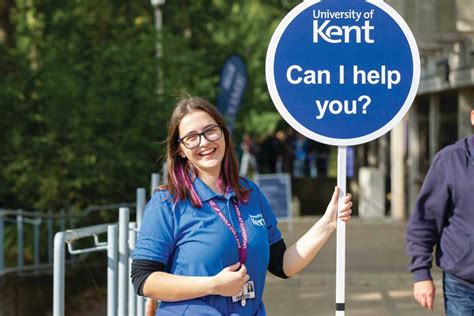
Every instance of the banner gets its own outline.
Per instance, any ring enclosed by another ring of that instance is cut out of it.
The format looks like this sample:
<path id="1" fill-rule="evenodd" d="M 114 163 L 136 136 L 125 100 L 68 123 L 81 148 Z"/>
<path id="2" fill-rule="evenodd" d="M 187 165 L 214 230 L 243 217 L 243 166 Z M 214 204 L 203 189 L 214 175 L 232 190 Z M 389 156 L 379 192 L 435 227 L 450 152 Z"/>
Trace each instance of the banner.
<path id="1" fill-rule="evenodd" d="M 232 132 L 235 121 L 242 99 L 247 83 L 247 75 L 246 64 L 240 55 L 235 54 L 228 58 L 223 67 L 221 72 L 221 76 L 219 84 L 219 92 L 217 100 L 217 105 L 219 110 L 224 117 L 228 127 Z"/>

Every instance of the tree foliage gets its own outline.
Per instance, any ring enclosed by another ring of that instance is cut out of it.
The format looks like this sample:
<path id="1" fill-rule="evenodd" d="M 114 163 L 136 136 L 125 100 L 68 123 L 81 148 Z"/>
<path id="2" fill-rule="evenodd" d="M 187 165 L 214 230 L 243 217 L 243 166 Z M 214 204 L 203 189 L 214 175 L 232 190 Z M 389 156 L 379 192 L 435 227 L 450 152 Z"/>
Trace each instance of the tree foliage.
<path id="1" fill-rule="evenodd" d="M 272 124 L 274 111 L 266 89 L 264 70 L 266 49 L 272 33 L 282 17 L 296 1 L 193 0 L 167 1 L 163 8 L 163 32 L 158 36 L 154 27 L 153 9 L 147 1 L 76 0 L 69 1 L 33 0 L 4 1 L 0 4 L 0 16 L 5 18 L 0 25 L 0 127 L 0 207 L 46 210 L 74 205 L 80 207 L 88 205 L 133 200 L 136 186 L 148 187 L 149 174 L 160 169 L 157 161 L 164 149 L 161 143 L 165 138 L 167 119 L 177 98 L 183 93 L 202 96 L 212 101 L 216 99 L 220 69 L 226 58 L 233 53 L 240 53 L 247 62 L 249 77 L 248 87 L 239 117 L 237 136 L 243 131 L 261 128 L 255 118 L 261 117 Z M 159 61 L 156 57 L 156 41 L 160 38 L 164 54 Z M 157 81 L 158 67 L 162 72 L 162 82 Z M 162 96 L 157 96 L 157 84 L 162 86 Z"/>

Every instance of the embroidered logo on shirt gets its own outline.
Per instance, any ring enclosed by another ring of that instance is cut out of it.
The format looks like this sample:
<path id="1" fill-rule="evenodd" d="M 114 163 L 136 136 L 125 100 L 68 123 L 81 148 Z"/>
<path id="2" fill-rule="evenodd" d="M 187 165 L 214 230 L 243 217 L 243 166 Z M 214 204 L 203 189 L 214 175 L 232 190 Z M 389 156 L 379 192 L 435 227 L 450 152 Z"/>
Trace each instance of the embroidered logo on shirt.
<path id="1" fill-rule="evenodd" d="M 265 221 L 262 215 L 260 214 L 254 216 L 252 215 L 250 215 L 250 218 L 252 222 L 255 226 L 258 226 L 265 227 Z"/>

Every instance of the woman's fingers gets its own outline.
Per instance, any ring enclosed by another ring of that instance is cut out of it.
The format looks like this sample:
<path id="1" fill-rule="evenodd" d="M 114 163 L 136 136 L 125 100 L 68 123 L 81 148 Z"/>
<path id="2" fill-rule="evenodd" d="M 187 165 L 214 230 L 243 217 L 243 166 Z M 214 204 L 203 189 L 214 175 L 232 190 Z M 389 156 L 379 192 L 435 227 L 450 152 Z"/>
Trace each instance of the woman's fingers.
<path id="1" fill-rule="evenodd" d="M 238 262 L 234 264 L 225 268 L 228 271 L 235 271 L 239 270 L 239 269 L 241 266 L 240 262 Z"/>
<path id="2" fill-rule="evenodd" d="M 350 215 L 351 215 L 352 211 L 352 208 L 348 208 L 350 209 L 342 210 L 339 212 L 339 217 L 344 217 Z"/>
<path id="3" fill-rule="evenodd" d="M 336 204 L 337 206 L 337 202 L 339 194 L 339 188 L 336 186 L 331 199 L 330 204 Z"/>
<path id="4" fill-rule="evenodd" d="M 339 214 L 339 219 L 345 222 L 347 222 L 350 220 L 352 211 L 352 202 L 350 201 L 345 203 L 344 203 Z"/>
<path id="5" fill-rule="evenodd" d="M 353 203 L 352 202 L 352 195 L 349 193 L 347 193 L 343 200 L 343 203 L 340 210 L 339 214 L 348 210 L 352 208 Z"/>
<path id="6" fill-rule="evenodd" d="M 343 212 L 344 212 L 352 208 L 353 203 L 351 202 L 347 202 L 342 205 L 340 213 Z"/>
<path id="7" fill-rule="evenodd" d="M 345 222 L 349 221 L 351 217 L 350 213 L 352 212 L 351 210 L 349 214 L 341 215 L 340 214 L 339 219 Z"/>
<path id="8" fill-rule="evenodd" d="M 341 220 L 345 222 L 349 221 L 351 217 L 353 203 L 352 200 L 352 195 L 349 193 L 347 193 L 344 198 L 340 210 L 337 215 L 337 217 Z M 337 209 L 337 204 L 339 192 L 339 188 L 336 186 L 333 194 L 331 200 L 330 205 L 334 205 L 335 209 Z"/>

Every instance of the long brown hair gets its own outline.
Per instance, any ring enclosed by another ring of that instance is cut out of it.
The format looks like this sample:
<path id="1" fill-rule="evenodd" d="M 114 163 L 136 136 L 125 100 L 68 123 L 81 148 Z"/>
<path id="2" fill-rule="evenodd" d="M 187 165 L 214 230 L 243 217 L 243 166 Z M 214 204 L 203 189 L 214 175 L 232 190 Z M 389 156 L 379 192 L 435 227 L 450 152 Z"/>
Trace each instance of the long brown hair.
<path id="1" fill-rule="evenodd" d="M 219 180 L 219 184 L 223 190 L 232 189 L 236 195 L 239 202 L 247 202 L 249 190 L 245 189 L 239 182 L 238 163 L 228 128 L 227 128 L 224 120 L 215 107 L 207 101 L 199 97 L 187 97 L 179 100 L 172 114 L 168 125 L 167 148 L 168 180 L 168 190 L 173 196 L 173 202 L 182 201 L 189 198 L 193 206 L 200 208 L 202 207 L 201 201 L 192 184 L 191 176 L 197 176 L 197 170 L 186 158 L 182 158 L 179 154 L 179 125 L 183 117 L 188 114 L 195 111 L 202 111 L 207 113 L 215 120 L 218 125 L 222 126 L 225 140 L 225 151 L 221 166 L 221 172 Z"/>

